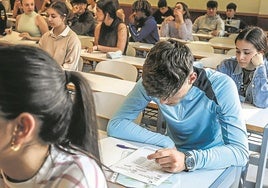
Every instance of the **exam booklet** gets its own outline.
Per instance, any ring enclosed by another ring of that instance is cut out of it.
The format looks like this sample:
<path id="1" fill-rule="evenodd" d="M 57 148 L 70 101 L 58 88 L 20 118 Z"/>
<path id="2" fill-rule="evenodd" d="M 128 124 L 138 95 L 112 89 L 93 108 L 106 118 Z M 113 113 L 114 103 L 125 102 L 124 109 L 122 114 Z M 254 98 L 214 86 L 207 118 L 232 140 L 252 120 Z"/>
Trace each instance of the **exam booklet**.
<path id="1" fill-rule="evenodd" d="M 114 164 L 111 167 L 112 170 L 119 173 L 132 178 L 143 182 L 147 184 L 150 184 L 158 186 L 159 185 L 169 177 L 173 174 L 162 171 L 160 166 L 153 160 L 148 160 L 147 157 L 150 154 L 154 153 L 157 150 L 154 148 L 149 146 L 145 146 L 138 149 L 129 155 L 125 158 Z"/>

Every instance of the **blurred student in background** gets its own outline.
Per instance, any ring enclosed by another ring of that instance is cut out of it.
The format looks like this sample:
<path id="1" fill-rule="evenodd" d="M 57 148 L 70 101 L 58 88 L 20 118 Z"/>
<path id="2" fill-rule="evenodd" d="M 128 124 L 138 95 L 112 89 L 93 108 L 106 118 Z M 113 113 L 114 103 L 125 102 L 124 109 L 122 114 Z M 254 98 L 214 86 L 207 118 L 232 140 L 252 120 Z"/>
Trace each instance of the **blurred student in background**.
<path id="1" fill-rule="evenodd" d="M 167 17 L 162 24 L 160 31 L 160 36 L 163 37 L 169 37 L 181 39 L 186 40 L 193 40 L 192 33 L 192 22 L 190 18 L 190 15 L 188 7 L 185 3 L 181 2 L 177 2 L 174 8 L 173 15 L 174 13 L 174 17 L 172 16 Z"/>
<path id="2" fill-rule="evenodd" d="M 166 0 L 159 0 L 158 3 L 158 9 L 153 13 L 153 17 L 154 17 L 157 23 L 158 24 L 162 24 L 162 23 L 164 20 L 166 18 L 173 15 L 173 11 L 167 4 Z"/>
<path id="3" fill-rule="evenodd" d="M 52 28 L 52 29 L 43 35 L 39 42 L 39 46 L 44 50 L 48 52 L 62 67 L 71 70 L 78 70 L 78 64 L 81 52 L 81 43 L 76 33 L 70 29 L 66 22 L 69 15 L 69 10 L 64 2 L 60 1 L 56 1 L 50 5 L 47 11 L 48 19 L 47 17 L 48 23 Z"/>

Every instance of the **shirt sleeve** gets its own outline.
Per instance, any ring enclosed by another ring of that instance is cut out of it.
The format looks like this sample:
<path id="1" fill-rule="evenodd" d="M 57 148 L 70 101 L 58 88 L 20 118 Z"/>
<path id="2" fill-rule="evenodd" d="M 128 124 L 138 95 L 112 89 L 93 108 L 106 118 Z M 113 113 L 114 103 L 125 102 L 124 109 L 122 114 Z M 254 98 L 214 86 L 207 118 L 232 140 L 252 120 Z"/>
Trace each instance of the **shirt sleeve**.
<path id="1" fill-rule="evenodd" d="M 242 109 L 236 87 L 232 79 L 227 76 L 222 76 L 220 81 L 216 81 L 214 84 L 214 91 L 217 97 L 218 105 L 217 109 L 218 119 L 220 127 L 222 134 L 223 145 L 218 145 L 211 147 L 207 149 L 199 150 L 194 150 L 190 151 L 194 154 L 196 160 L 196 164 L 195 169 L 205 168 L 208 169 L 216 169 L 225 168 L 231 165 L 238 166 L 244 166 L 247 164 L 249 155 L 248 146 L 247 133 L 244 119 L 242 113 Z"/>
<path id="2" fill-rule="evenodd" d="M 192 23 L 190 19 L 186 19 L 184 23 L 184 24 L 181 25 L 179 29 L 179 38 L 185 40 L 190 40 L 192 37 L 191 38 L 192 34 Z"/>
<path id="3" fill-rule="evenodd" d="M 264 64 L 257 67 L 254 73 L 253 80 L 252 93 L 253 91 L 253 104 L 258 107 L 263 108 L 267 108 L 268 106 L 268 62 L 265 58 L 264 63 Z"/>
<path id="4" fill-rule="evenodd" d="M 114 116 L 108 123 L 107 132 L 109 136 L 116 137 L 122 139 L 139 142 L 149 144 L 156 145 L 162 147 L 169 147 L 171 148 L 175 146 L 174 142 L 167 136 L 154 132 L 148 130 L 140 126 L 133 122 L 144 109 L 151 100 L 151 98 L 147 95 L 145 90 L 142 84 L 141 80 L 139 80 L 134 88 L 127 97 L 124 103 L 118 111 Z"/>
<path id="5" fill-rule="evenodd" d="M 68 41 L 68 45 L 66 53 L 65 60 L 63 64 L 63 68 L 69 69 L 72 70 L 77 70 L 78 68 L 78 64 L 81 53 L 81 43 L 79 39 L 78 38 L 75 33 L 72 33 L 72 35 Z"/>

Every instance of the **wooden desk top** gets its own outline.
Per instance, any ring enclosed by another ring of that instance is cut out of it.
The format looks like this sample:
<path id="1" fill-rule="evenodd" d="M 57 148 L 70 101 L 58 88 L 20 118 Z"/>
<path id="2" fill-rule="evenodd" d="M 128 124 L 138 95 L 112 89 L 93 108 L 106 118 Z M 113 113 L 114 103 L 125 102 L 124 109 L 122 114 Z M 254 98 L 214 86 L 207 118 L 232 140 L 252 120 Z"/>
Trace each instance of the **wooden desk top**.
<path id="1" fill-rule="evenodd" d="M 81 56 L 82 58 L 87 60 L 90 61 L 94 61 L 98 62 L 107 60 L 118 61 L 125 62 L 133 65 L 138 69 L 142 69 L 144 64 L 145 58 L 136 57 L 123 55 L 122 57 L 114 59 L 110 59 L 106 57 L 106 53 L 101 52 L 99 51 L 95 51 L 91 53 L 83 52 L 82 50 Z"/>
<path id="2" fill-rule="evenodd" d="M 252 104 L 242 103 L 242 105 L 243 115 L 246 121 L 247 129 L 253 131 L 260 133 L 263 133 L 264 129 L 264 127 L 268 124 L 268 120 L 267 116 L 268 112 L 268 108 L 264 108 L 264 109 L 253 106 Z"/>

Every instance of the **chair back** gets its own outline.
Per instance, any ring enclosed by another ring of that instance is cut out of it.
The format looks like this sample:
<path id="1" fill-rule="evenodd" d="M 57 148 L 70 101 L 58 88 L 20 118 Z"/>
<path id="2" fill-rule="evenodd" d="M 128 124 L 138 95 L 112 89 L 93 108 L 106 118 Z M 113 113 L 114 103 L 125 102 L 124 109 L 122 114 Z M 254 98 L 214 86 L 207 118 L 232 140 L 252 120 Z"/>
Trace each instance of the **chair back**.
<path id="1" fill-rule="evenodd" d="M 93 95 L 95 106 L 97 118 L 98 126 L 99 129 L 107 131 L 106 130 L 108 122 L 123 103 L 126 97 L 122 95 L 108 92 L 93 92 Z M 140 116 L 134 121 L 139 124 L 141 121 L 141 115 L 138 115 Z"/>
<path id="2" fill-rule="evenodd" d="M 127 46 L 126 54 L 127 56 L 131 56 L 135 57 L 136 55 L 136 51 L 134 47 L 130 45 Z"/>
<path id="3" fill-rule="evenodd" d="M 78 36 L 79 40 L 80 40 L 82 49 L 88 48 L 92 48 L 93 46 L 93 40 L 94 42 L 93 37 L 87 36 Z"/>
<path id="4" fill-rule="evenodd" d="M 213 56 L 209 57 L 203 58 L 199 60 L 202 64 L 204 68 L 209 68 L 216 69 L 217 67 L 226 57 L 220 56 Z"/>
<path id="5" fill-rule="evenodd" d="M 185 45 L 189 47 L 189 49 L 193 52 L 197 51 L 198 52 L 203 52 L 214 53 L 214 49 L 209 43 L 200 41 L 193 41 L 195 42 L 186 43 Z"/>
<path id="6" fill-rule="evenodd" d="M 123 80 L 134 81 L 136 82 L 137 80 L 138 71 L 136 67 L 135 66 L 125 62 L 123 62 L 112 60 L 108 60 L 106 61 L 102 61 L 97 64 L 95 68 L 96 73 L 102 73 L 107 75 L 112 75 L 115 77 L 123 79 Z"/>
<path id="7" fill-rule="evenodd" d="M 236 56 L 236 49 L 230 49 L 229 52 L 228 50 L 226 54 L 230 56 Z"/>
<path id="8" fill-rule="evenodd" d="M 214 37 L 210 39 L 209 42 L 211 43 L 215 43 L 228 44 L 232 44 L 230 45 L 234 44 L 234 39 L 229 37 Z"/>

